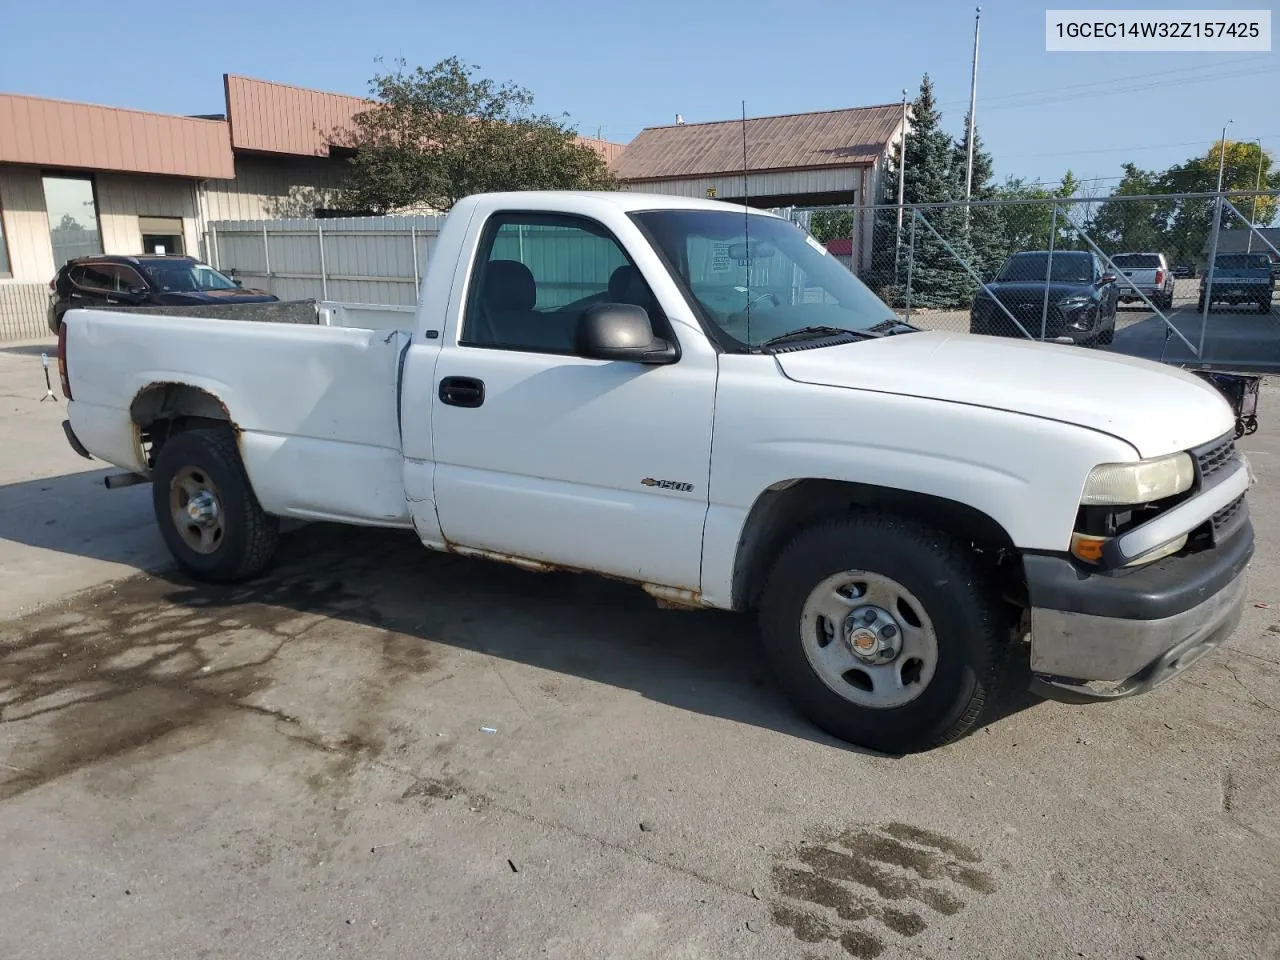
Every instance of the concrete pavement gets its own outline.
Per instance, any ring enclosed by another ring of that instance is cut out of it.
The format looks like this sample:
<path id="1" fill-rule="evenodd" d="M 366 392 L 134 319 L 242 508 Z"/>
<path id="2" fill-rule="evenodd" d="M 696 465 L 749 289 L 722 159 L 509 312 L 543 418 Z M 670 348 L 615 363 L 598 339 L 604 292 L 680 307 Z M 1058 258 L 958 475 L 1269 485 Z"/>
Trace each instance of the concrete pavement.
<path id="1" fill-rule="evenodd" d="M 773 689 L 748 623 L 730 615 L 662 611 L 629 586 L 570 574 L 543 575 L 425 551 L 408 535 L 315 525 L 286 536 L 278 568 L 260 581 L 228 589 L 194 585 L 166 571 L 143 487 L 107 492 L 63 441 L 30 354 L 0 354 L 3 448 L 22 451 L 0 479 L 0 555 L 5 621 L 0 627 L 0 956 L 28 958 L 316 957 L 601 958 L 1138 957 L 1280 957 L 1280 569 L 1280 394 L 1264 392 L 1262 432 L 1241 442 L 1260 477 L 1252 501 L 1259 540 L 1245 619 L 1231 643 L 1179 679 L 1139 699 L 1091 708 L 1044 704 L 1015 692 L 1001 720 L 954 746 L 902 759 L 869 755 L 827 738 L 798 717 Z M 134 564 L 152 573 L 114 580 Z"/>

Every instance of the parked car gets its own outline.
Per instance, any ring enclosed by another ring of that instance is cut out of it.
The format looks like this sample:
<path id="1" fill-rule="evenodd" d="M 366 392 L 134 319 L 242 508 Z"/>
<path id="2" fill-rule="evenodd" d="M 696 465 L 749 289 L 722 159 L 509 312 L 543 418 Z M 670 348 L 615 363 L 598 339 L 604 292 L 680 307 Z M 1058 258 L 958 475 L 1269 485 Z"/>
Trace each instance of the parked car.
<path id="1" fill-rule="evenodd" d="M 1251 476 L 1233 441 L 1234 414 L 1217 389 L 1191 374 L 1136 358 L 904 326 L 850 271 L 787 219 L 727 203 L 625 192 L 547 192 L 474 195 L 453 206 L 434 245 L 412 329 L 395 331 L 165 317 L 147 313 L 73 309 L 65 315 L 57 356 L 72 447 L 124 468 L 107 485 L 149 481 L 161 535 L 183 569 L 205 581 L 242 581 L 270 565 L 283 517 L 412 530 L 428 548 L 513 563 L 529 571 L 577 570 L 633 581 L 666 606 L 753 612 L 777 680 L 799 709 L 834 735 L 885 752 L 921 750 L 954 740 L 990 717 L 1011 644 L 1030 634 L 1029 665 L 1043 694 L 1076 703 L 1141 693 L 1178 674 L 1228 637 L 1241 617 L 1253 540 L 1246 496 Z M 1088 255 L 1056 258 L 1058 302 L 1106 285 Z"/>
<path id="2" fill-rule="evenodd" d="M 1117 278 L 1117 293 L 1119 303 L 1143 302 L 1143 296 L 1161 310 L 1168 310 L 1172 307 L 1174 294 L 1174 275 L 1163 253 L 1119 253 L 1110 259 L 1124 279 Z"/>
<path id="3" fill-rule="evenodd" d="M 970 333 L 1066 341 L 1082 345 L 1111 344 L 1114 335 L 1117 303 L 1115 277 L 1105 272 L 1099 259 L 1090 252 L 1066 251 L 1044 251 L 1029 251 L 1014 254 L 1004 263 L 991 282 L 977 292 L 971 310 Z M 1052 274 L 1047 280 L 1051 262 Z"/>
<path id="4" fill-rule="evenodd" d="M 236 281 L 192 257 L 151 255 L 129 256 L 108 255 L 73 259 L 66 262 L 51 281 L 47 323 L 53 333 L 57 334 L 65 312 L 75 307 L 116 305 L 135 306 L 185 306 L 215 304 L 276 302 L 278 298 L 264 291 L 244 288 Z"/>
<path id="5" fill-rule="evenodd" d="M 1256 304 L 1260 312 L 1270 312 L 1276 282 L 1271 261 L 1267 253 L 1229 253 L 1216 255 L 1211 268 L 1201 277 L 1197 309 L 1203 311 L 1207 295 L 1210 301 L 1210 310 L 1214 303 L 1243 304 Z"/>
<path id="6" fill-rule="evenodd" d="M 1193 263 L 1183 261 L 1176 264 L 1172 267 L 1172 271 L 1175 278 L 1180 279 L 1195 278 L 1195 267 Z"/>

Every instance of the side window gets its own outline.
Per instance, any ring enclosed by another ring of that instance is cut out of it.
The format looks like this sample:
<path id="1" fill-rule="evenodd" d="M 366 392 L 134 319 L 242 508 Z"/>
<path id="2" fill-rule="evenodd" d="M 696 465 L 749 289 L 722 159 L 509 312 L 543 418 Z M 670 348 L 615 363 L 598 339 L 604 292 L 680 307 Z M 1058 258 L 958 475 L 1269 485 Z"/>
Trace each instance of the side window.
<path id="1" fill-rule="evenodd" d="M 613 236 L 598 223 L 584 218 L 539 214 L 499 214 L 489 220 L 482 236 L 472 276 L 463 321 L 461 341 L 464 345 L 571 354 L 574 332 L 581 313 L 597 303 L 623 302 L 645 307 L 658 330 L 665 328 L 665 320 L 659 317 L 657 305 L 642 276 Z"/>
<path id="2" fill-rule="evenodd" d="M 108 265 L 114 277 L 114 290 L 118 292 L 127 292 L 139 288 L 145 289 L 146 285 L 139 273 L 129 266 L 122 264 Z"/>
<path id="3" fill-rule="evenodd" d="M 90 263 L 76 266 L 72 268 L 70 275 L 73 284 L 86 292 L 97 293 L 114 292 L 116 280 L 109 264 Z"/>

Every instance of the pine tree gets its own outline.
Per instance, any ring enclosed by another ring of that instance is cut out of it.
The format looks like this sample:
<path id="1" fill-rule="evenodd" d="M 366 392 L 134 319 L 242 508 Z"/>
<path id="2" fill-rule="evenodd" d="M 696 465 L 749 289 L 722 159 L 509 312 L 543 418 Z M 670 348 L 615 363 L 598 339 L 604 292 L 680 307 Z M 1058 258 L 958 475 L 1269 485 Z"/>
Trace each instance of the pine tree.
<path id="1" fill-rule="evenodd" d="M 970 264 L 981 278 L 991 277 L 1010 253 L 1005 244 L 1001 209 L 994 206 L 971 206 L 966 240 L 972 253 Z M 974 149 L 970 196 L 973 201 L 988 201 L 996 198 L 997 189 L 993 180 L 994 166 L 991 155 L 984 150 L 980 133 L 975 125 L 974 132 Z M 953 146 L 952 163 L 962 198 L 968 157 L 968 114 L 966 114 L 963 138 Z"/>
<path id="2" fill-rule="evenodd" d="M 926 307 L 951 307 L 966 302 L 974 283 L 956 257 L 965 258 L 970 255 L 964 223 L 964 211 L 959 207 L 931 207 L 919 212 L 926 222 L 917 221 L 914 226 L 915 242 L 900 253 L 899 275 L 906 278 L 909 259 L 912 305 Z M 941 115 L 937 108 L 932 81 L 927 74 L 922 79 L 920 91 L 912 106 L 911 125 L 905 144 L 904 202 L 908 204 L 944 203 L 957 200 L 963 188 L 962 179 L 958 184 L 953 158 L 955 148 L 951 139 L 941 128 Z M 933 232 L 945 238 L 955 252 L 950 253 Z"/>

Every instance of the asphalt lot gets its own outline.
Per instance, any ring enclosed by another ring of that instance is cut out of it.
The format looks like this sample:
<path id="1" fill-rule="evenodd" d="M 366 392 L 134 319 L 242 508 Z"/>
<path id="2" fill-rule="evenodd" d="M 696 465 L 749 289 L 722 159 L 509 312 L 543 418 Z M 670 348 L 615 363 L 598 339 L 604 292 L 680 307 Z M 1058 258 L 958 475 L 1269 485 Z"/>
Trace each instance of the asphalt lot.
<path id="1" fill-rule="evenodd" d="M 427 552 L 406 535 L 314 525 L 287 536 L 278 569 L 259 582 L 232 588 L 199 587 L 168 572 L 144 487 L 105 491 L 99 468 L 69 452 L 59 429 L 62 403 L 43 403 L 38 345 L 0 351 L 0 769 L 0 956 L 36 960 L 199 957 L 713 958 L 1024 957 L 1280 957 L 1280 916 L 1280 391 L 1264 388 L 1260 433 L 1242 441 L 1259 479 L 1251 500 L 1258 541 L 1245 620 L 1229 645 L 1177 680 L 1140 699 L 1082 709 L 1012 696 L 1005 717 L 942 751 L 900 759 L 866 754 L 825 737 L 797 716 L 772 687 L 749 624 L 733 616 L 658 610 L 638 589 L 581 575 L 544 575 Z"/>
<path id="2" fill-rule="evenodd" d="M 1175 281 L 1173 305 L 1165 314 L 1167 322 L 1141 302 L 1120 303 L 1117 314 L 1114 344 L 1102 349 L 1154 360 L 1189 365 L 1203 364 L 1218 369 L 1280 374 L 1280 304 L 1274 305 L 1269 313 L 1261 313 L 1256 306 L 1215 303 L 1207 319 L 1197 308 L 1199 279 L 1180 279 Z M 917 310 L 909 317 L 912 323 L 927 329 L 969 332 L 969 310 Z"/>

